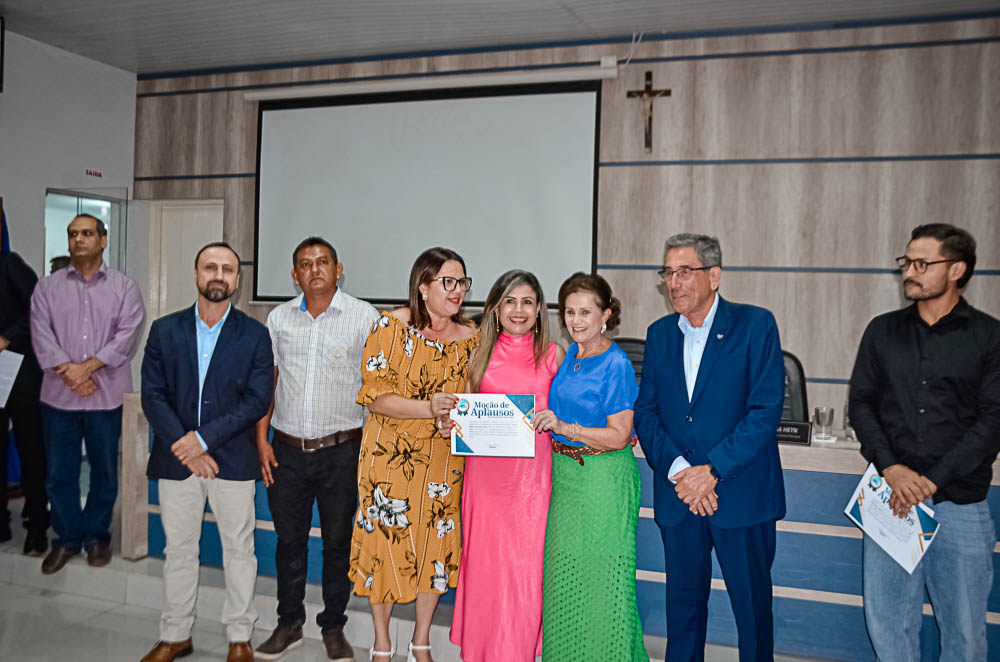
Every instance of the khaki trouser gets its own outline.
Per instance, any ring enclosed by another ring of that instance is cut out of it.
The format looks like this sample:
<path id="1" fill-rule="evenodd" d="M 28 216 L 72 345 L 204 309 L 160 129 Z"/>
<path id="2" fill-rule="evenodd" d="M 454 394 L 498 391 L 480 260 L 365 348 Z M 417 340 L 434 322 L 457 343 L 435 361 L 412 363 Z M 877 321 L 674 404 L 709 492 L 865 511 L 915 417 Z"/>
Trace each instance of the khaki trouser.
<path id="1" fill-rule="evenodd" d="M 190 635 L 194 621 L 199 575 L 199 547 L 206 498 L 216 519 L 222 545 L 226 594 L 220 621 L 227 626 L 227 637 L 230 642 L 249 642 L 257 615 L 253 600 L 258 563 L 254 551 L 255 512 L 254 507 L 255 482 L 208 479 L 192 476 L 182 481 L 159 479 L 159 497 L 162 522 L 166 537 L 164 573 L 165 605 L 161 616 L 160 637 L 161 641 L 176 642 L 186 640 Z"/>

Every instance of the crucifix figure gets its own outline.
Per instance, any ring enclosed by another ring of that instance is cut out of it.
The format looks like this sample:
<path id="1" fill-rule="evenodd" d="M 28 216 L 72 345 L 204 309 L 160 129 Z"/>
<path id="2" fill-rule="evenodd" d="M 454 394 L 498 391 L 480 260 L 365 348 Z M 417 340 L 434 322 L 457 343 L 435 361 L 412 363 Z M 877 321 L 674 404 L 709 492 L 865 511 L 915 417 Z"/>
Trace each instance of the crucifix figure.
<path id="1" fill-rule="evenodd" d="M 627 98 L 638 98 L 642 100 L 642 113 L 645 127 L 644 134 L 644 145 L 646 153 L 651 153 L 652 149 L 653 100 L 658 97 L 667 97 L 671 95 L 671 89 L 654 90 L 652 86 L 652 71 L 645 71 L 645 84 L 643 89 L 627 91 Z"/>

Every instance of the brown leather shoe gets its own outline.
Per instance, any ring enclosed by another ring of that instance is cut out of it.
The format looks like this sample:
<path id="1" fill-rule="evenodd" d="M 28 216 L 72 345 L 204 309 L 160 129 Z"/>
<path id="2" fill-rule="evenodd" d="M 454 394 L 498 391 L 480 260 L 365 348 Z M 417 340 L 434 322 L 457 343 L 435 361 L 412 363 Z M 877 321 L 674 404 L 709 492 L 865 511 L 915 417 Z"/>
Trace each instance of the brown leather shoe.
<path id="1" fill-rule="evenodd" d="M 184 641 L 178 642 L 171 642 L 159 641 L 147 655 L 142 658 L 141 662 L 171 662 L 177 658 L 189 655 L 193 652 L 193 647 L 191 637 Z"/>
<path id="2" fill-rule="evenodd" d="M 352 662 L 355 658 L 353 649 L 345 637 L 342 627 L 323 632 L 322 637 L 327 655 L 330 659 L 339 662 Z"/>
<path id="3" fill-rule="evenodd" d="M 253 662 L 254 658 L 254 654 L 249 642 L 230 642 L 229 647 L 229 651 L 226 662 Z"/>
<path id="4" fill-rule="evenodd" d="M 111 551 L 108 545 L 100 543 L 95 543 L 87 548 L 87 561 L 89 566 L 96 567 L 102 567 L 107 565 L 111 559 Z"/>
<path id="5" fill-rule="evenodd" d="M 53 574 L 63 568 L 71 558 L 79 553 L 79 549 L 73 549 L 60 546 L 52 549 L 43 561 L 41 567 L 42 573 L 48 575 Z"/>

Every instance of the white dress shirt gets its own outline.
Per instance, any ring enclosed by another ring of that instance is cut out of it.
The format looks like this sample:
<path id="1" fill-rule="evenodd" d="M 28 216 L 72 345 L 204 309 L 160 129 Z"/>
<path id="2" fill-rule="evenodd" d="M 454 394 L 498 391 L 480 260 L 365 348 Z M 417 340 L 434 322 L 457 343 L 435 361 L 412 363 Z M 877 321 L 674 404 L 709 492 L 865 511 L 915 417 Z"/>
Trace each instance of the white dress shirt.
<path id="1" fill-rule="evenodd" d="M 374 307 L 345 293 L 338 287 L 328 308 L 315 318 L 307 311 L 303 295 L 278 306 L 268 315 L 267 326 L 271 337 L 275 362 L 279 371 L 271 426 L 291 436 L 312 439 L 363 426 L 365 409 L 355 402 L 362 383 L 361 374 L 363 348 L 373 325 L 380 315 Z"/>
<path id="2" fill-rule="evenodd" d="M 678 320 L 678 326 L 684 336 L 683 355 L 683 364 L 689 403 L 692 397 L 704 351 L 718 307 L 719 296 L 716 291 L 712 307 L 700 327 L 694 327 L 686 317 L 681 315 Z M 678 456 L 673 462 L 668 472 L 668 478 L 692 465 L 682 456 Z"/>

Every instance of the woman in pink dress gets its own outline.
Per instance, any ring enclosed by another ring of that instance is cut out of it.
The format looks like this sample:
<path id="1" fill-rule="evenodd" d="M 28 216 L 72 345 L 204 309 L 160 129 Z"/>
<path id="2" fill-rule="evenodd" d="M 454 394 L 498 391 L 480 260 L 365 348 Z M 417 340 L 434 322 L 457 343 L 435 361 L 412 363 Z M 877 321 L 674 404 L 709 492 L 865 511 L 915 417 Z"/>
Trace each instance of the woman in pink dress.
<path id="1" fill-rule="evenodd" d="M 551 442 L 549 433 L 536 433 L 534 458 L 467 457 L 462 500 L 462 553 L 450 640 L 461 647 L 461 658 L 467 662 L 533 662 L 541 652 L 542 579 L 545 533 L 551 486 Z M 535 394 L 535 411 L 546 409 L 550 384 L 565 353 L 559 345 L 549 342 L 547 312 L 541 288 L 535 275 L 517 269 L 503 274 L 493 286 L 485 302 L 480 344 L 470 360 L 468 389 L 475 393 Z"/>

